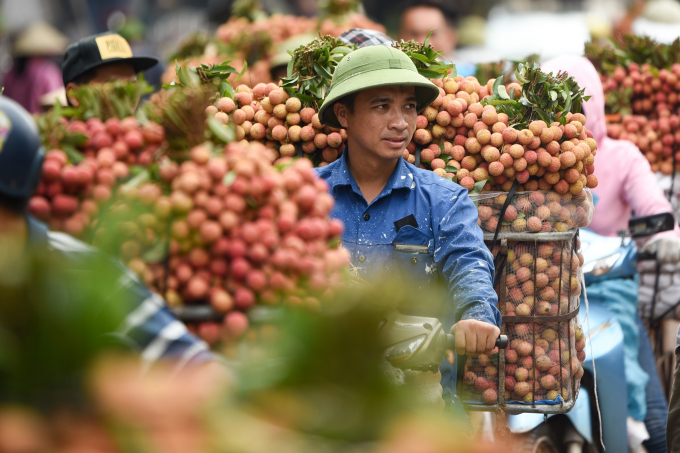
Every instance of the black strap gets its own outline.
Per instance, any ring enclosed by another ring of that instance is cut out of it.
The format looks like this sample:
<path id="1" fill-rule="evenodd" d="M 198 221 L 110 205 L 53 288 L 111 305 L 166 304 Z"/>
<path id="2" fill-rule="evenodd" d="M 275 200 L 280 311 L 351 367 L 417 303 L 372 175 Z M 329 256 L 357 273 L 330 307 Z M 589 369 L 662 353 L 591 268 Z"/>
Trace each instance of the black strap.
<path id="1" fill-rule="evenodd" d="M 494 269 L 495 271 L 493 287 L 495 288 L 498 287 L 503 273 L 503 269 L 506 263 L 507 257 L 507 250 L 502 254 L 503 248 L 502 246 L 501 249 L 497 255 L 498 259 L 494 258 Z"/>
<path id="2" fill-rule="evenodd" d="M 422 146 L 417 144 L 416 143 L 415 158 L 414 165 L 418 168 L 420 168 L 421 160 L 421 154 Z"/>
<path id="3" fill-rule="evenodd" d="M 661 270 L 661 266 L 657 258 L 656 265 L 656 272 L 653 295 L 651 303 L 651 311 L 649 316 L 650 320 L 650 326 L 652 329 L 656 328 L 656 324 L 660 322 L 660 319 L 655 319 L 655 313 L 656 303 L 658 296 L 658 290 Z"/>
<path id="4" fill-rule="evenodd" d="M 491 246 L 491 251 L 493 252 L 499 234 L 501 229 L 501 226 L 505 212 L 510 204 L 518 187 L 519 183 L 517 180 L 515 180 L 509 192 L 508 192 L 506 200 L 499 214 L 499 218 L 497 226 Z"/>
<path id="5" fill-rule="evenodd" d="M 672 203 L 672 199 L 674 191 L 674 185 L 676 174 L 676 152 L 677 150 L 675 146 L 673 148 L 672 158 L 673 166 L 671 177 L 671 185 L 669 194 L 668 198 L 670 203 Z"/>
<path id="6" fill-rule="evenodd" d="M 303 155 L 302 145 L 301 142 L 297 142 L 295 145 L 296 151 L 296 157 L 300 158 L 303 157 L 304 153 Z"/>

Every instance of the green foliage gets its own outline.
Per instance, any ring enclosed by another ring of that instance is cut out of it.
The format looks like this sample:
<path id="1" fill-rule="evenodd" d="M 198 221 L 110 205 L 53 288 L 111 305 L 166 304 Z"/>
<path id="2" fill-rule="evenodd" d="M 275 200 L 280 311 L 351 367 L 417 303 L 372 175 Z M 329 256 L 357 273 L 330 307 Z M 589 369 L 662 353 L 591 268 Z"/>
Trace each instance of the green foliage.
<path id="1" fill-rule="evenodd" d="M 299 97 L 305 106 L 311 106 L 318 109 L 328 94 L 335 69 L 344 56 L 356 49 L 356 46 L 350 46 L 336 38 L 329 36 L 324 36 L 316 39 L 307 45 L 298 48 L 291 52 L 292 58 L 288 68 L 288 77 L 282 80 L 284 89 L 292 96 Z M 428 44 L 429 36 L 423 44 L 414 41 L 395 43 L 394 47 L 403 51 L 410 57 L 421 75 L 430 79 L 441 79 L 448 75 L 455 76 L 455 66 L 438 61 L 441 52 L 435 50 Z"/>
<path id="2" fill-rule="evenodd" d="M 192 35 L 180 44 L 180 45 L 170 57 L 168 61 L 183 60 L 204 55 L 206 47 L 211 42 L 211 38 L 204 32 L 199 32 Z"/>
<path id="3" fill-rule="evenodd" d="M 83 84 L 68 93 L 79 102 L 77 107 L 63 111 L 64 115 L 83 120 L 95 117 L 105 121 L 110 118 L 117 118 L 122 119 L 132 115 L 141 98 L 154 90 L 145 80 L 141 74 L 136 82 L 117 81 L 101 84 Z"/>
<path id="4" fill-rule="evenodd" d="M 78 253 L 80 261 L 40 249 L 23 248 L 19 251 L 9 246 L 0 262 L 0 271 L 4 277 L 0 281 L 0 379 L 3 383 L 0 393 L 0 403 L 24 403 L 40 409 L 69 408 L 76 409 L 88 397 L 83 372 L 94 359 L 118 341 L 111 335 L 121 324 L 125 314 L 132 308 L 133 295 L 119 288 L 120 268 L 95 253 L 89 255 Z"/>
<path id="5" fill-rule="evenodd" d="M 143 115 L 165 127 L 167 138 L 172 151 L 181 151 L 204 142 L 206 138 L 206 118 L 205 109 L 217 99 L 224 96 L 233 97 L 234 91 L 228 78 L 234 74 L 242 75 L 247 68 L 247 64 L 240 73 L 226 62 L 216 65 L 208 65 L 192 66 L 176 64 L 176 73 L 178 82 L 164 86 L 162 90 L 151 97 L 150 102 L 144 104 Z M 234 134 L 232 129 L 213 121 L 209 123 L 209 132 L 219 140 L 224 142 L 233 140 Z"/>
<path id="6" fill-rule="evenodd" d="M 594 41 L 585 44 L 585 55 L 601 73 L 612 73 L 617 66 L 626 67 L 632 63 L 636 63 L 640 65 L 648 64 L 657 69 L 669 68 L 675 63 L 680 62 L 680 37 L 670 44 L 661 44 L 646 36 L 624 35 L 622 44 L 611 39 L 611 45 L 602 45 Z"/>
<path id="7" fill-rule="evenodd" d="M 235 0 L 232 5 L 232 17 L 239 18 L 244 18 L 251 22 L 253 22 L 266 16 L 266 13 L 262 9 L 260 0 Z"/>
<path id="8" fill-rule="evenodd" d="M 475 76 L 480 84 L 484 85 L 491 79 L 497 78 L 502 74 L 503 82 L 501 83 L 506 84 L 512 82 L 512 76 L 517 69 L 520 63 L 531 63 L 539 61 L 539 57 L 537 54 L 533 54 L 520 61 L 516 60 L 509 61 L 501 60 L 497 62 L 482 63 L 476 64 L 476 69 Z"/>
<path id="9" fill-rule="evenodd" d="M 319 0 L 318 3 L 317 8 L 319 12 L 319 26 L 324 19 L 329 18 L 337 23 L 341 23 L 344 18 L 348 15 L 359 10 L 361 3 L 357 0 Z"/>
<path id="10" fill-rule="evenodd" d="M 69 132 L 64 121 L 64 116 L 69 114 L 73 116 L 74 108 L 63 109 L 58 103 L 53 109 L 43 114 L 34 117 L 39 130 L 43 145 L 47 149 L 59 148 L 63 150 L 71 163 L 76 164 L 82 161 L 84 157 L 77 149 L 83 147 L 86 143 L 88 139 L 84 134 L 77 132 Z"/>
<path id="11" fill-rule="evenodd" d="M 301 46 L 291 52 L 292 58 L 288 66 L 288 77 L 282 79 L 282 85 L 289 95 L 297 97 L 301 100 L 304 106 L 311 106 L 318 109 L 329 92 L 333 73 L 338 64 L 344 56 L 355 49 L 336 38 L 329 36 L 324 36 L 316 39 L 307 45 Z"/>
<path id="12" fill-rule="evenodd" d="M 518 81 L 522 86 L 522 92 L 520 98 L 516 99 L 514 88 L 508 92 L 505 86 L 501 84 L 502 78 L 498 78 L 494 84 L 492 95 L 483 101 L 484 105 L 495 105 L 498 111 L 506 113 L 509 119 L 509 125 L 519 128 L 527 127 L 530 122 L 536 120 L 544 120 L 548 125 L 557 120 L 561 124 L 566 124 L 566 114 L 570 112 L 577 113 L 581 112 L 581 104 L 590 98 L 584 95 L 585 90 L 578 86 L 575 80 L 566 73 L 560 71 L 557 75 L 542 73 L 537 62 L 523 64 L 519 64 L 515 74 Z"/>
<path id="13" fill-rule="evenodd" d="M 393 44 L 393 47 L 401 50 L 409 56 L 415 65 L 420 75 L 430 79 L 441 79 L 448 76 L 453 77 L 457 75 L 455 65 L 442 62 L 438 60 L 442 53 L 441 51 L 435 51 L 433 47 L 428 43 L 432 32 L 431 30 L 423 43 L 419 43 L 413 40 L 406 42 L 403 41 Z"/>

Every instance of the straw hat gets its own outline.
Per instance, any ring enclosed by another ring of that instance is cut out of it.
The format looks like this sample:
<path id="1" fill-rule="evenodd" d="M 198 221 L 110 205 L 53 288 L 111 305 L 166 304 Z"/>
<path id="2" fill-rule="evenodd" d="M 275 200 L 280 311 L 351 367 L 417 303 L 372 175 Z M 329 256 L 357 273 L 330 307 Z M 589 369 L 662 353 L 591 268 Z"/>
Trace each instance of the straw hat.
<path id="1" fill-rule="evenodd" d="M 53 27 L 44 21 L 40 20 L 25 28 L 18 36 L 13 47 L 13 56 L 18 57 L 43 56 L 62 55 L 68 44 L 68 39 Z"/>

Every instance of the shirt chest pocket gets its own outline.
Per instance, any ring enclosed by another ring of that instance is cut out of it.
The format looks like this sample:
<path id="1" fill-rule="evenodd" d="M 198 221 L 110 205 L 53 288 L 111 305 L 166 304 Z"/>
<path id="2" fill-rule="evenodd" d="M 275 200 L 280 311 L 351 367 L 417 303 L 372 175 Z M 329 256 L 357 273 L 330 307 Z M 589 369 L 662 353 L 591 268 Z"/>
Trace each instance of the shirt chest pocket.
<path id="1" fill-rule="evenodd" d="M 392 243 L 391 257 L 394 265 L 403 280 L 406 284 L 413 285 L 420 288 L 430 286 L 438 280 L 438 276 L 437 267 L 433 259 L 431 239 L 428 236 L 411 226 L 405 226 L 400 229 Z"/>

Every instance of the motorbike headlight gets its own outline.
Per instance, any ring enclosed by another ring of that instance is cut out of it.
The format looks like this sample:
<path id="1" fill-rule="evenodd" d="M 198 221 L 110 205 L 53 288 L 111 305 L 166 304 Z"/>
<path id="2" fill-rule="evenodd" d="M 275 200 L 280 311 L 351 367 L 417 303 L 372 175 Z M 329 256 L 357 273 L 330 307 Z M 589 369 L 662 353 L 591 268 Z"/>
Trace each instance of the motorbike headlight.
<path id="1" fill-rule="evenodd" d="M 605 257 L 595 261 L 584 264 L 583 269 L 583 273 L 586 275 L 600 276 L 605 274 L 610 271 L 613 265 L 617 262 L 621 255 L 620 252 Z"/>
<path id="2" fill-rule="evenodd" d="M 417 352 L 426 340 L 427 334 L 423 334 L 404 341 L 402 341 L 386 348 L 385 353 L 385 357 L 389 362 L 398 363 L 407 359 Z"/>

